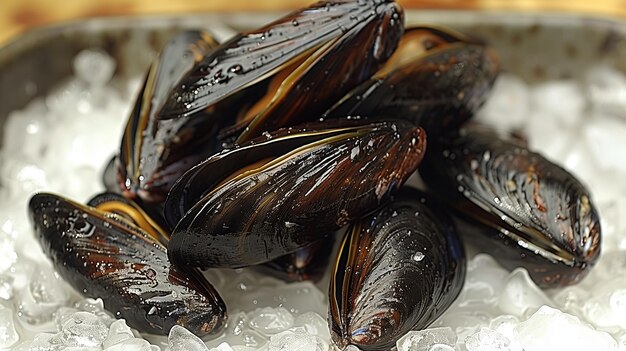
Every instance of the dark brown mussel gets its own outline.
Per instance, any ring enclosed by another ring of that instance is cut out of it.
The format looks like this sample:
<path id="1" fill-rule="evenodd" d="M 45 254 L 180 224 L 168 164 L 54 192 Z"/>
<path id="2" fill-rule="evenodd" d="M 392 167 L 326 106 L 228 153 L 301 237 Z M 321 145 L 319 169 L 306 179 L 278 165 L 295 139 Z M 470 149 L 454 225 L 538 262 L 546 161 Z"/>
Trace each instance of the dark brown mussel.
<path id="1" fill-rule="evenodd" d="M 146 203 L 162 203 L 175 180 L 191 167 L 221 149 L 217 139 L 218 131 L 228 124 L 223 117 L 217 118 L 213 115 L 228 116 L 222 111 L 201 111 L 193 118 L 189 116 L 166 120 L 160 120 L 155 107 L 163 103 L 178 80 L 200 60 L 219 44 L 207 33 L 199 31 L 184 31 L 168 42 L 155 62 L 150 68 L 125 128 L 118 158 L 117 171 L 118 186 L 128 198 L 140 197 Z M 105 175 L 105 182 L 110 182 L 110 175 Z"/>
<path id="2" fill-rule="evenodd" d="M 360 121 L 338 120 L 331 122 L 308 124 L 276 131 L 214 156 L 187 172 L 172 189 L 165 204 L 165 214 L 169 224 L 176 224 L 168 248 L 170 260 L 176 264 L 204 267 L 238 267 L 264 263 L 297 250 L 322 239 L 348 223 L 373 210 L 387 199 L 391 192 L 400 187 L 421 161 L 425 146 L 425 135 L 422 129 L 404 121 L 364 123 Z"/>
<path id="3" fill-rule="evenodd" d="M 309 280 L 317 282 L 321 280 L 328 266 L 335 241 L 335 235 L 330 235 L 325 238 L 296 251 L 261 265 L 255 266 L 257 270 L 266 274 L 274 276 L 285 281 L 304 281 Z"/>
<path id="4" fill-rule="evenodd" d="M 238 144 L 251 139 L 264 132 L 316 119 L 338 99 L 378 70 L 394 51 L 403 32 L 403 13 L 401 8 L 391 0 L 336 0 L 320 2 L 292 13 L 257 30 L 240 34 L 222 45 L 196 65 L 192 71 L 185 75 L 161 109 L 160 118 L 173 118 L 198 112 L 238 93 L 246 94 L 261 84 L 267 90 L 253 105 L 239 111 L 237 127 L 227 129 L 222 134 L 226 137 L 230 134 L 236 136 Z"/>
<path id="5" fill-rule="evenodd" d="M 329 323 L 333 341 L 341 348 L 354 344 L 363 350 L 390 350 L 395 346 L 395 342 L 410 330 L 426 328 L 450 306 L 462 289 L 466 268 L 465 253 L 451 218 L 438 205 L 417 190 L 403 188 L 394 200 L 376 212 L 362 219 L 350 228 L 340 249 L 336 265 L 331 277 L 329 293 Z"/>
<path id="6" fill-rule="evenodd" d="M 460 228 L 472 236 L 472 244 L 493 255 L 507 268 L 525 267 L 535 282 L 541 287 L 550 288 L 574 284 L 582 279 L 600 256 L 601 229 L 598 215 L 588 191 L 576 178 L 554 163 L 514 142 L 501 139 L 492 131 L 474 126 L 433 141 L 429 139 L 429 151 L 419 171 L 427 186 L 449 203 L 466 223 Z"/>
<path id="7" fill-rule="evenodd" d="M 85 296 L 102 298 L 106 309 L 114 313 L 116 317 L 126 319 L 128 325 L 143 332 L 166 335 L 174 325 L 182 325 L 198 336 L 218 333 L 226 322 L 226 309 L 224 303 L 215 290 L 199 271 L 190 268 L 183 271 L 169 264 L 165 247 L 134 223 L 136 219 L 141 223 L 149 220 L 140 218 L 143 214 L 125 202 L 117 204 L 111 197 L 93 200 L 102 210 L 80 204 L 53 194 L 41 193 L 32 197 L 29 206 L 30 217 L 40 244 L 62 277 Z"/>
<path id="8" fill-rule="evenodd" d="M 417 27 L 408 29 L 399 44 L 396 52 L 373 77 L 350 92 L 323 114 L 325 118 L 349 115 L 388 116 L 408 120 L 424 128 L 428 135 L 432 137 L 448 130 L 456 128 L 469 119 L 484 101 L 495 80 L 499 70 L 499 60 L 493 50 L 459 33 L 435 28 Z"/>

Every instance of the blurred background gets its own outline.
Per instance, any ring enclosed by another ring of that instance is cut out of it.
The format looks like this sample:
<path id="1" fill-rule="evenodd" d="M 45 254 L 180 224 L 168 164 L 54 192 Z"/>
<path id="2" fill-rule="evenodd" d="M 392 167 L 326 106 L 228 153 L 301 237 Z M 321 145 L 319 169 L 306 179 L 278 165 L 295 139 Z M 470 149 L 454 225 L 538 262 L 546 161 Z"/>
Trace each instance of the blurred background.
<path id="1" fill-rule="evenodd" d="M 316 0 L 151 0 L 114 0 L 102 1 L 68 0 L 55 1 L 43 0 L 0 0 L 0 44 L 28 29 L 37 26 L 93 17 L 104 16 L 185 13 L 227 11 L 285 11 L 306 5 Z M 406 8 L 447 8 L 470 9 L 478 8 L 492 11 L 501 10 L 563 12 L 626 18 L 626 0 L 396 0 Z"/>

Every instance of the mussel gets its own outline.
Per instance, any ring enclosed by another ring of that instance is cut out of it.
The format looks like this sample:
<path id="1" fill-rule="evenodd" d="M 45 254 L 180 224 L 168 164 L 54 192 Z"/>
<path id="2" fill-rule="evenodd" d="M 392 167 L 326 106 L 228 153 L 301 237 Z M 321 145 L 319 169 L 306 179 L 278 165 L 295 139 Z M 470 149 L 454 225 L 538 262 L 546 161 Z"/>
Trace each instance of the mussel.
<path id="1" fill-rule="evenodd" d="M 279 90 L 291 89 L 294 83 L 298 100 L 292 110 L 293 116 L 301 117 L 306 113 L 317 119 L 318 114 L 307 109 L 323 111 L 324 101 L 334 94 L 346 93 L 351 88 L 350 84 L 358 84 L 358 80 L 365 80 L 392 54 L 403 31 L 403 13 L 401 8 L 391 0 L 334 0 L 318 2 L 309 7 L 298 10 L 261 28 L 237 35 L 208 55 L 186 75 L 180 81 L 167 100 L 159 108 L 161 118 L 175 118 L 198 112 L 229 96 L 242 91 L 267 78 L 282 76 L 278 83 L 286 82 Z M 282 98 L 270 98 L 259 108 L 263 109 L 281 107 L 274 103 L 283 102 Z M 269 119 L 275 128 L 262 128 L 261 131 L 280 127 Z M 333 54 L 340 54 L 343 59 L 337 60 Z M 281 112 L 276 117 L 286 118 Z M 333 101 L 326 101 L 329 107 Z M 301 78 L 312 74 L 311 78 Z"/>
<path id="2" fill-rule="evenodd" d="M 41 193 L 33 196 L 29 205 L 30 218 L 44 252 L 51 258 L 56 269 L 63 278 L 84 295 L 103 299 L 105 307 L 119 318 L 125 318 L 129 326 L 149 333 L 166 335 L 173 325 L 182 325 L 197 335 L 202 336 L 218 333 L 224 327 L 226 319 L 226 307 L 220 296 L 198 270 L 191 268 L 182 270 L 173 266 L 168 262 L 165 246 L 148 234 L 158 232 L 151 220 L 135 206 L 121 198 L 97 198 L 91 202 L 100 206 L 103 210 L 83 205 L 53 194 Z M 141 223 L 147 230 L 140 228 Z"/>
<path id="3" fill-rule="evenodd" d="M 499 70 L 499 62 L 494 51 L 480 43 L 459 33 L 431 27 L 416 27 L 407 29 L 395 53 L 372 78 L 354 89 L 323 114 L 325 119 L 349 115 L 392 116 L 410 121 L 423 128 L 430 137 L 455 129 L 472 116 L 485 100 Z"/>
<path id="4" fill-rule="evenodd" d="M 208 116 L 208 112 L 198 112 L 202 116 L 184 117 L 168 120 L 159 120 L 156 107 L 168 98 L 168 94 L 177 81 L 199 61 L 219 44 L 207 33 L 200 31 L 185 31 L 176 36 L 166 44 L 155 63 L 151 66 L 127 123 L 123 135 L 117 165 L 117 180 L 119 189 L 129 198 L 139 197 L 145 202 L 159 204 L 163 202 L 169 190 L 177 178 L 190 168 L 222 148 L 216 141 L 218 132 L 223 126 L 228 124 L 225 120 L 227 116 L 219 118 L 212 116 Z M 212 114 L 224 116 L 223 111 Z M 110 174 L 105 181 L 110 182 Z"/>
<path id="5" fill-rule="evenodd" d="M 175 228 L 168 246 L 169 257 L 175 264 L 198 267 L 239 267 L 267 262 L 320 240 L 350 222 L 373 210 L 387 199 L 391 192 L 400 187 L 421 161 L 426 140 L 423 130 L 404 121 L 368 123 L 338 120 L 332 123 L 310 124 L 276 131 L 233 149 L 214 156 L 190 170 L 172 188 L 165 206 L 166 219 Z"/>
<path id="6" fill-rule="evenodd" d="M 499 138 L 494 132 L 484 128 L 473 126 L 435 140 L 430 139 L 429 150 L 419 171 L 427 186 L 456 210 L 467 223 L 459 229 L 472 228 L 472 243 L 494 256 L 507 268 L 525 267 L 535 282 L 541 287 L 550 288 L 574 284 L 583 278 L 599 257 L 601 233 L 600 222 L 590 194 L 578 180 L 564 169 L 515 142 Z"/>
<path id="7" fill-rule="evenodd" d="M 126 128 L 119 156 L 119 185 L 128 197 L 140 196 L 145 202 L 161 204 L 176 179 L 197 163 L 234 142 L 242 143 L 270 130 L 317 119 L 321 113 L 352 88 L 368 78 L 392 55 L 403 32 L 403 16 L 401 8 L 392 1 L 324 1 L 286 16 L 258 30 L 241 34 L 219 46 L 205 33 L 185 32 L 167 44 L 160 58 L 150 71 Z"/>
<path id="8" fill-rule="evenodd" d="M 394 200 L 380 209 L 375 213 L 364 218 L 351 227 L 341 247 L 338 259 L 332 274 L 329 292 L 329 318 L 332 339 L 341 348 L 354 344 L 362 350 L 390 350 L 398 339 L 410 330 L 426 328 L 430 324 L 448 308 L 460 292 L 464 281 L 466 266 L 464 250 L 451 220 L 445 211 L 422 193 L 405 187 L 399 191 Z"/>

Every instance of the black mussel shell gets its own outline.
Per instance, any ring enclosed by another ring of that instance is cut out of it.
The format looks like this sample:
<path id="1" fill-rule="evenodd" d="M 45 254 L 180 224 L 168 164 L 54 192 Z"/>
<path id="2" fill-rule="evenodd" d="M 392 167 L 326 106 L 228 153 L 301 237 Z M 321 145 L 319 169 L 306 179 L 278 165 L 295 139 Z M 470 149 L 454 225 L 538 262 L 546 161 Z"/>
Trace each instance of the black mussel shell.
<path id="1" fill-rule="evenodd" d="M 374 43 L 376 50 L 371 50 L 369 46 L 364 48 L 364 54 L 370 54 L 377 59 L 390 54 L 396 46 L 386 47 L 382 41 L 394 40 L 402 34 L 403 20 L 401 8 L 392 1 L 386 0 L 334 0 L 317 2 L 309 7 L 298 10 L 261 28 L 236 36 L 205 57 L 187 74 L 181 79 L 170 95 L 168 100 L 159 108 L 161 118 L 173 118 L 198 112 L 233 94 L 243 90 L 271 76 L 286 67 L 301 61 L 319 49 L 329 45 L 340 37 L 353 36 L 374 22 L 378 22 L 377 27 L 382 34 L 389 29 L 398 28 L 381 37 L 373 33 L 381 41 Z M 334 56 L 323 60 L 337 60 Z M 360 70 L 361 66 L 355 65 L 355 70 Z M 353 50 L 360 49 L 354 45 Z M 347 61 L 344 57 L 339 61 Z M 324 80 L 323 76 L 316 79 Z"/>
<path id="2" fill-rule="evenodd" d="M 310 280 L 316 282 L 321 280 L 326 271 L 335 242 L 335 235 L 330 235 L 325 238 L 290 254 L 283 256 L 261 265 L 255 266 L 256 270 L 289 282 Z"/>
<path id="3" fill-rule="evenodd" d="M 29 206 L 30 217 L 40 244 L 61 276 L 85 296 L 102 298 L 106 309 L 127 321 L 128 325 L 143 332 L 166 335 L 174 325 L 182 325 L 199 336 L 218 333 L 224 326 L 226 319 L 226 308 L 221 298 L 207 280 L 195 269 L 180 270 L 169 264 L 165 247 L 130 222 L 118 215 L 79 204 L 56 195 L 41 193 L 32 197 Z"/>
<path id="4" fill-rule="evenodd" d="M 349 93 L 324 114 L 325 118 L 338 117 L 348 115 L 387 116 L 408 120 L 424 128 L 427 134 L 432 137 L 458 127 L 472 116 L 485 100 L 494 82 L 499 70 L 499 61 L 493 49 L 471 42 L 463 41 L 464 37 L 444 37 L 424 38 L 424 28 L 401 40 L 398 51 L 374 77 Z M 418 47 L 412 51 L 408 48 Z M 429 47 L 427 51 L 425 45 Z"/>
<path id="5" fill-rule="evenodd" d="M 168 249 L 171 261 L 177 264 L 201 267 L 238 267 L 264 263 L 302 248 L 324 237 L 375 208 L 386 200 L 391 192 L 399 188 L 418 165 L 424 152 L 425 138 L 423 130 L 405 122 L 349 123 L 342 121 L 333 129 L 331 123 L 312 124 L 276 131 L 239 147 L 214 156 L 187 172 L 174 186 L 165 205 L 165 213 L 169 224 L 176 224 Z"/>
<path id="6" fill-rule="evenodd" d="M 418 191 L 406 188 L 399 191 L 394 200 L 373 214 L 362 219 L 351 227 L 340 249 L 335 269 L 332 273 L 329 294 L 329 323 L 333 341 L 341 348 L 354 344 L 363 350 L 389 350 L 394 347 L 397 340 L 409 331 L 426 328 L 449 307 L 461 291 L 464 281 L 466 267 L 465 254 L 451 218 L 437 205 Z"/>
<path id="7" fill-rule="evenodd" d="M 169 93 L 180 77 L 190 70 L 195 63 L 219 45 L 208 33 L 199 31 L 185 31 L 176 36 L 166 44 L 155 63 L 151 66 L 127 123 L 123 136 L 117 166 L 117 185 L 128 198 L 140 197 L 145 203 L 162 203 L 175 180 L 193 166 L 221 149 L 217 136 L 219 130 L 230 123 L 234 123 L 234 116 L 230 122 L 225 121 L 229 116 L 216 111 L 202 111 L 194 118 L 184 117 L 168 120 L 160 120 L 155 106 L 167 99 Z"/>
<path id="8" fill-rule="evenodd" d="M 483 128 L 471 127 L 435 140 L 429 140 L 429 151 L 420 169 L 420 173 L 427 186 L 449 203 L 467 224 L 459 229 L 474 235 L 471 242 L 484 251 L 493 254 L 506 268 L 525 267 L 535 282 L 541 287 L 550 288 L 574 284 L 583 278 L 600 256 L 601 231 L 599 218 L 588 191 L 578 180 L 564 169 L 515 142 L 501 139 L 493 132 Z"/>
<path id="9" fill-rule="evenodd" d="M 393 53 L 403 33 L 403 12 L 394 2 L 376 6 L 378 12 L 373 16 L 364 16 L 363 21 L 356 24 L 336 39 L 332 40 L 304 58 L 302 62 L 294 65 L 286 78 L 279 77 L 280 85 L 268 91 L 268 95 L 273 94 L 269 102 L 261 101 L 261 106 L 246 113 L 253 118 L 238 138 L 237 142 L 242 143 L 260 135 L 264 131 L 269 131 L 318 119 L 323 112 L 349 91 L 371 77 Z"/>

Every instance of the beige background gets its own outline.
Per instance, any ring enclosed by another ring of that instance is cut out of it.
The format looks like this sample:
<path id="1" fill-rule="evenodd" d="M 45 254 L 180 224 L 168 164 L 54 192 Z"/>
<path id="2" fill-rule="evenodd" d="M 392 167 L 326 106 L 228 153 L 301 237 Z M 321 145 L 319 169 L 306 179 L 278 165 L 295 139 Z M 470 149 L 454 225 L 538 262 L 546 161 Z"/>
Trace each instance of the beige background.
<path id="1" fill-rule="evenodd" d="M 0 0 L 0 43 L 3 43 L 31 27 L 54 23 L 99 16 L 110 16 L 126 14 L 152 14 L 220 11 L 263 10 L 288 10 L 304 6 L 316 0 L 100 0 Z M 626 18 L 626 0 L 396 0 L 406 8 L 478 8 L 492 10 L 540 11 L 569 12 Z"/>

